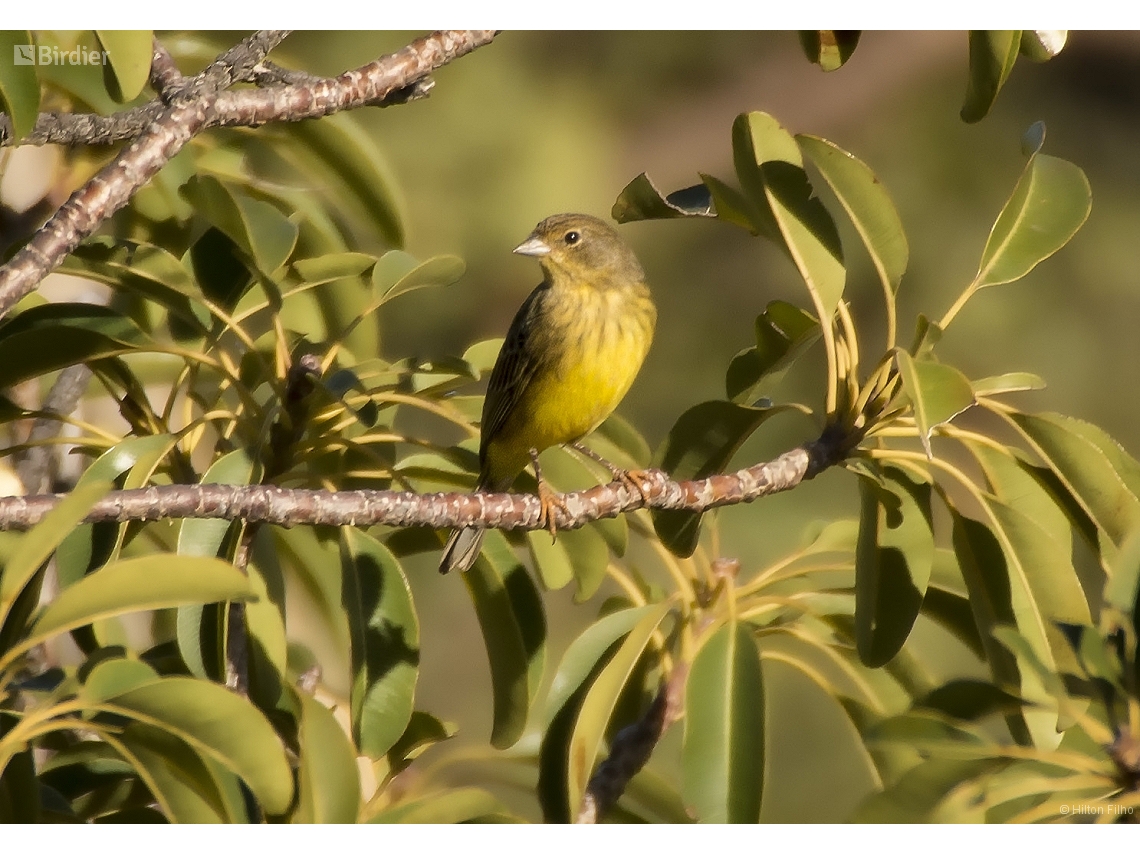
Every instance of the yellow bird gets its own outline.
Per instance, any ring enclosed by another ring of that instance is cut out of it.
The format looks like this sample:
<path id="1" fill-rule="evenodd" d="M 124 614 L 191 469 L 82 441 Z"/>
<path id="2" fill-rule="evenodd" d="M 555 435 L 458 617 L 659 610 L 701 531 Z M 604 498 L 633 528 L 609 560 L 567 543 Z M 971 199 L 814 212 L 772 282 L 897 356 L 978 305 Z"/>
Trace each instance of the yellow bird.
<path id="1" fill-rule="evenodd" d="M 614 228 L 597 218 L 582 214 L 560 214 L 544 219 L 514 252 L 538 258 L 545 278 L 521 306 L 510 327 L 491 374 L 482 413 L 477 491 L 498 492 L 508 489 L 530 460 L 534 465 L 545 520 L 554 533 L 550 506 L 561 501 L 544 483 L 538 465 L 538 452 L 557 444 L 575 443 L 600 425 L 611 414 L 631 386 L 651 345 L 657 314 L 639 261 Z M 455 531 L 445 545 L 439 571 L 468 570 L 478 557 L 484 529 L 472 527 Z M 630 474 L 609 466 L 615 477 L 631 478 Z"/>

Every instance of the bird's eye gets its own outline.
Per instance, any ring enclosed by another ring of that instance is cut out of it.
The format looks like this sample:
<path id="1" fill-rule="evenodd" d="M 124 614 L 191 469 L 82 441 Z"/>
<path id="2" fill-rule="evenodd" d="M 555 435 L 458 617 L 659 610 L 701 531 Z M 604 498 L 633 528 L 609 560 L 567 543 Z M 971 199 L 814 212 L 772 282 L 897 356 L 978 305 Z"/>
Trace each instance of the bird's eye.
<path id="1" fill-rule="evenodd" d="M 574 245 L 581 239 L 580 233 L 576 231 L 569 231 L 564 237 L 565 244 Z"/>

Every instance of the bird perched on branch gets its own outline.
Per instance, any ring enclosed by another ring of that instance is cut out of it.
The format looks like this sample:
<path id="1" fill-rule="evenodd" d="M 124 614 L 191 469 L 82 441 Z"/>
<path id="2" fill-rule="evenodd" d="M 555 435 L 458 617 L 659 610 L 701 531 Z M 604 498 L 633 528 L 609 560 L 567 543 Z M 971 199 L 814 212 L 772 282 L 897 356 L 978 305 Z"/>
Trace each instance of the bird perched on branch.
<path id="1" fill-rule="evenodd" d="M 478 491 L 497 492 L 508 489 L 529 460 L 535 469 L 544 522 L 554 535 L 552 505 L 561 505 L 560 497 L 543 482 L 537 454 L 556 444 L 576 443 L 606 420 L 630 388 L 649 349 L 657 316 L 640 262 L 611 225 L 585 214 L 561 214 L 544 219 L 514 252 L 538 258 L 545 277 L 517 311 L 492 371 L 482 413 Z M 471 527 L 455 531 L 446 544 L 439 571 L 467 570 L 478 557 L 484 529 Z M 636 474 L 622 471 L 580 446 L 575 447 L 606 465 L 616 477 L 638 486 Z"/>

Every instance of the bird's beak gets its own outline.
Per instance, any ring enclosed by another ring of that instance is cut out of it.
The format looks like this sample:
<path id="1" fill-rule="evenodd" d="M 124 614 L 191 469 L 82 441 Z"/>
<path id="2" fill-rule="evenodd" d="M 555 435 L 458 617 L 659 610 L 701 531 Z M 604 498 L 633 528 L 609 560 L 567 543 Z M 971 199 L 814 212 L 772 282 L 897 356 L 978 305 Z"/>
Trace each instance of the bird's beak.
<path id="1" fill-rule="evenodd" d="M 518 246 L 514 248 L 513 252 L 522 255 L 538 257 L 546 256 L 551 252 L 550 248 L 544 241 L 537 237 L 532 236 Z"/>

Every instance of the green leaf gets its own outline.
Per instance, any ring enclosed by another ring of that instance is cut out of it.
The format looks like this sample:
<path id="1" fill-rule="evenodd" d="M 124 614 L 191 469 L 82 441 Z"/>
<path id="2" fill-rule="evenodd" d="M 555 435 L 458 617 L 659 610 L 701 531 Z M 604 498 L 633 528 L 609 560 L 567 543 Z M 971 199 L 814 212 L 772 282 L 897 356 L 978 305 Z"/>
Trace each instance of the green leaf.
<path id="1" fill-rule="evenodd" d="M 106 30 L 95 30 L 98 40 L 107 55 L 104 70 L 105 81 L 109 84 L 108 91 L 117 102 L 121 104 L 134 100 L 142 91 L 148 81 L 153 51 L 153 35 L 152 31 Z M 108 75 L 109 68 L 114 74 Z"/>
<path id="2" fill-rule="evenodd" d="M 485 790 L 473 787 L 458 787 L 413 800 L 396 804 L 381 811 L 370 819 L 369 823 L 440 824 L 452 824 L 472 821 L 487 816 L 495 816 L 509 813 L 508 809 L 497 799 Z"/>
<path id="3" fill-rule="evenodd" d="M 796 139 L 801 149 L 812 161 L 835 193 L 867 249 L 884 288 L 886 299 L 892 301 L 908 264 L 909 248 L 901 220 L 887 191 L 868 166 L 854 156 L 825 139 L 805 134 L 797 134 Z"/>
<path id="4" fill-rule="evenodd" d="M 1044 389 L 1046 385 L 1044 380 L 1037 375 L 1026 372 L 1012 372 L 1004 374 L 980 379 L 970 382 L 975 396 L 979 398 L 1020 391 L 1034 391 Z"/>
<path id="5" fill-rule="evenodd" d="M 856 31 L 823 30 L 825 31 L 799 31 L 800 44 L 810 62 L 820 66 L 823 71 L 828 72 L 835 71 L 847 61 L 857 46 L 861 33 Z"/>
<path id="6" fill-rule="evenodd" d="M 1020 54 L 1035 62 L 1045 62 L 1059 54 L 1064 47 L 1067 40 L 1068 30 L 1031 30 L 1022 32 L 1019 47 Z"/>
<path id="7" fill-rule="evenodd" d="M 11 119 L 13 139 L 18 142 L 28 135 L 34 127 L 39 112 L 40 96 L 40 85 L 36 73 L 36 47 L 29 31 L 0 31 L 0 104 Z M 15 64 L 18 56 L 21 64 Z"/>
<path id="8" fill-rule="evenodd" d="M 744 406 L 730 402 L 714 400 L 695 405 L 680 416 L 655 456 L 657 465 L 678 481 L 704 478 L 711 474 L 723 471 L 745 440 L 771 416 L 795 408 L 785 405 L 764 408 Z M 699 536 L 700 514 L 688 511 L 654 511 L 652 515 L 655 530 L 662 541 L 673 553 L 687 558 L 695 550 Z"/>
<path id="9" fill-rule="evenodd" d="M 431 746 L 452 738 L 458 732 L 455 724 L 442 721 L 427 713 L 416 710 L 412 715 L 405 731 L 388 752 L 387 758 L 392 774 L 397 774 Z"/>
<path id="10" fill-rule="evenodd" d="M 669 612 L 671 603 L 667 601 L 655 605 L 634 625 L 619 648 L 589 688 L 582 702 L 569 743 L 568 802 L 570 816 L 577 816 L 590 777 L 612 714 L 617 703 L 657 627 Z"/>
<path id="11" fill-rule="evenodd" d="M 527 545 L 539 577 L 547 590 L 559 590 L 573 580 L 574 573 L 564 540 L 551 540 L 549 533 L 544 530 L 526 531 Z"/>
<path id="12" fill-rule="evenodd" d="M 1012 413 L 1009 418 L 1098 526 L 1118 547 L 1140 524 L 1140 465 L 1103 430 L 1089 423 L 1063 415 L 1046 413 L 1035 415 Z"/>
<path id="13" fill-rule="evenodd" d="M 856 550 L 855 615 L 857 649 L 862 663 L 873 668 L 884 665 L 898 653 L 908 637 L 921 608 L 932 570 L 935 551 L 931 504 L 931 485 L 913 480 L 901 469 L 885 467 L 877 472 L 879 481 L 866 477 L 859 478 L 862 509 L 858 544 Z"/>
<path id="14" fill-rule="evenodd" d="M 153 668 L 142 661 L 122 658 L 107 658 L 95 665 L 84 679 L 81 697 L 96 704 L 157 679 L 158 675 Z"/>
<path id="15" fill-rule="evenodd" d="M 372 293 L 385 303 L 401 295 L 426 287 L 440 287 L 450 285 L 459 280 L 465 271 L 465 262 L 457 256 L 449 255 L 436 256 L 420 263 L 407 253 L 397 250 L 393 250 L 381 256 L 372 270 Z"/>
<path id="16" fill-rule="evenodd" d="M 250 196 L 236 185 L 222 181 L 210 175 L 199 174 L 192 177 L 181 191 L 190 203 L 210 222 L 249 255 L 258 270 L 268 274 L 273 272 L 287 261 L 293 250 L 298 236 L 298 227 L 273 204 Z"/>
<path id="17" fill-rule="evenodd" d="M 486 533 L 480 557 L 463 578 L 473 601 L 489 658 L 494 699 L 494 717 L 491 742 L 495 748 L 508 748 L 517 741 L 525 728 L 528 713 L 540 681 L 545 651 L 545 623 L 540 598 L 523 566 L 518 562 L 502 534 L 493 530 Z"/>
<path id="18" fill-rule="evenodd" d="M 899 347 L 893 351 L 904 389 L 911 401 L 919 436 L 928 457 L 932 457 L 930 435 L 935 427 L 948 421 L 975 404 L 973 391 L 967 378 L 959 371 L 951 366 L 927 360 L 917 360 Z"/>
<path id="19" fill-rule="evenodd" d="M 419 625 L 408 582 L 398 561 L 384 545 L 362 531 L 348 527 L 341 530 L 341 566 L 345 589 L 355 588 L 354 602 L 348 611 L 353 640 L 352 724 L 354 737 L 363 755 L 376 759 L 382 757 L 403 734 L 412 716 L 420 655 Z"/>
<path id="20" fill-rule="evenodd" d="M 0 326 L 0 386 L 5 388 L 71 365 L 148 348 L 150 341 L 128 318 L 107 307 L 76 303 L 52 303 L 29 308 Z"/>
<path id="21" fill-rule="evenodd" d="M 969 31 L 969 76 L 965 102 L 960 114 L 963 121 L 970 123 L 978 122 L 988 114 L 1000 89 L 1008 77 L 1016 60 L 1021 40 L 1021 31 Z"/>
<path id="22" fill-rule="evenodd" d="M 1132 615 L 1134 624 L 1140 629 L 1140 529 L 1125 539 L 1112 562 L 1112 573 L 1104 591 L 1105 601 L 1118 609 L 1123 613 Z"/>
<path id="23" fill-rule="evenodd" d="M 187 677 L 166 677 L 133 689 L 101 703 L 98 708 L 155 726 L 186 742 L 197 751 L 231 770 L 245 781 L 268 813 L 278 815 L 287 811 L 293 796 L 293 778 L 286 761 L 283 748 L 273 728 L 260 712 L 247 701 L 218 684 Z"/>
<path id="24" fill-rule="evenodd" d="M 765 721 L 763 680 L 757 648 L 746 626 L 729 623 L 721 627 L 702 647 L 695 658 L 687 681 L 685 727 L 682 757 L 683 799 L 703 823 L 755 823 L 759 821 L 765 767 L 764 740 Z"/>
<path id="25" fill-rule="evenodd" d="M 300 748 L 300 766 L 298 770 L 298 806 L 292 818 L 293 823 L 355 823 L 360 809 L 361 792 L 355 752 L 351 743 L 330 710 L 309 695 L 298 692 L 296 696 L 301 706 L 301 719 L 298 737 Z"/>
<path id="26" fill-rule="evenodd" d="M 217 674 L 219 668 L 206 665 L 208 660 L 214 659 L 210 652 L 219 652 L 221 645 L 222 622 L 216 613 L 204 615 L 208 608 L 201 605 L 190 605 L 178 609 L 176 620 L 176 638 L 180 654 L 192 674 L 205 679 Z M 241 529 L 241 524 L 229 520 L 209 519 L 186 519 L 179 522 L 176 549 L 178 555 L 228 558 L 222 551 L 228 532 Z M 245 449 L 238 449 L 224 455 L 214 462 L 202 477 L 202 483 L 243 484 L 255 483 L 254 472 L 260 470 Z M 203 645 L 203 629 L 214 636 Z"/>
<path id="27" fill-rule="evenodd" d="M 1062 248 L 1076 233 L 1088 218 L 1091 208 L 1091 190 L 1086 176 L 1080 168 L 1062 159 L 1036 153 L 1030 159 L 1010 198 L 995 221 L 985 246 L 974 286 L 979 288 L 1011 282 L 1023 277 L 1038 264 Z"/>
<path id="28" fill-rule="evenodd" d="M 707 187 L 703 183 L 664 195 L 656 188 L 645 172 L 641 173 L 622 189 L 612 208 L 611 217 L 619 223 L 691 217 L 716 217 L 712 197 Z"/>
<path id="29" fill-rule="evenodd" d="M 157 554 L 112 563 L 79 580 L 64 590 L 47 606 L 31 628 L 29 636 L 0 659 L 0 664 L 5 664 L 21 653 L 57 634 L 103 619 L 132 612 L 172 607 L 194 602 L 210 602 L 241 599 L 250 596 L 249 582 L 242 573 L 227 563 L 214 559 Z"/>
<path id="30" fill-rule="evenodd" d="M 755 326 L 757 345 L 734 356 L 726 374 L 726 395 L 735 403 L 746 404 L 754 400 L 761 390 L 778 380 L 805 349 L 817 340 L 820 334 L 818 320 L 794 305 L 778 300 L 770 302 L 763 313 L 756 318 Z"/>
<path id="31" fill-rule="evenodd" d="M 118 749 L 136 770 L 169 821 L 177 823 L 221 823 L 248 820 L 236 818 L 228 808 L 227 801 L 214 778 L 205 758 L 180 739 L 155 726 L 136 722 L 129 725 L 115 740 Z"/>
<path id="32" fill-rule="evenodd" d="M 986 681 L 964 678 L 952 680 L 935 689 L 919 701 L 916 706 L 937 711 L 961 720 L 975 721 L 998 712 L 1009 712 L 1019 710 L 1024 702 Z"/>
<path id="33" fill-rule="evenodd" d="M 828 324 L 842 296 L 845 282 L 845 269 L 839 235 L 834 221 L 813 191 L 803 166 L 801 153 L 792 136 L 770 115 L 760 112 L 739 115 L 733 126 L 734 161 L 744 191 L 761 215 L 760 230 L 765 231 L 773 222 L 787 252 L 807 285 L 819 318 Z"/>
<path id="34" fill-rule="evenodd" d="M 38 525 L 20 538 L 19 545 L 10 555 L 0 571 L 0 628 L 4 625 L 17 597 L 57 547 L 90 510 L 114 485 L 108 481 L 94 481 L 78 486 L 50 511 Z"/>

